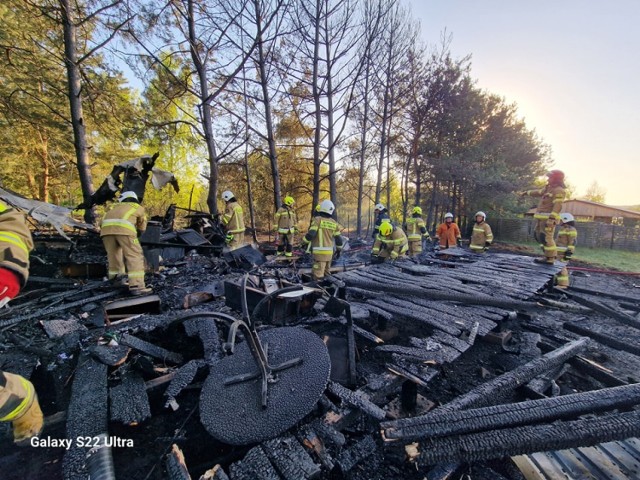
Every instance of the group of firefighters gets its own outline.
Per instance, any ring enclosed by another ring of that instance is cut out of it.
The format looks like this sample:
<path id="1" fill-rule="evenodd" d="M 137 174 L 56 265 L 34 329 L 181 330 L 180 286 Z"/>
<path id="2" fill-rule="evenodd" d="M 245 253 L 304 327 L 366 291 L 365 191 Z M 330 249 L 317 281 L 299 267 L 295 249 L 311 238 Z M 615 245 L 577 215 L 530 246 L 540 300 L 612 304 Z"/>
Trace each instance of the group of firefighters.
<path id="1" fill-rule="evenodd" d="M 130 191 L 121 193 L 118 203 L 107 212 L 101 224 L 101 235 L 108 257 L 108 277 L 114 284 L 124 284 L 126 274 L 130 291 L 136 295 L 151 292 L 144 284 L 144 260 L 138 236 L 146 229 L 146 214 L 135 193 Z M 574 253 L 577 237 L 574 218 L 570 213 L 560 213 L 565 194 L 564 173 L 554 170 L 548 173 L 548 182 L 543 189 L 521 192 L 521 195 L 539 196 L 540 200 L 535 217 L 536 221 L 535 238 L 541 244 L 544 254 L 541 262 L 553 264 L 558 256 L 565 266 L 556 277 L 557 286 L 565 287 L 569 285 L 569 276 L 566 264 Z M 0 307 L 5 305 L 18 294 L 27 281 L 29 273 L 29 253 L 33 248 L 33 242 L 23 214 L 0 201 Z M 43 417 L 33 385 L 26 379 L 18 375 L 0 370 L 0 421 L 12 422 L 14 439 L 17 444 L 22 444 L 42 431 Z M 376 216 L 372 257 L 375 261 L 394 260 L 407 254 L 414 256 L 422 252 L 423 240 L 430 240 L 420 206 L 414 207 L 403 228 L 393 225 L 386 208 L 379 203 L 375 208 Z M 319 281 L 329 270 L 332 260 L 339 257 L 343 246 L 342 227 L 334 218 L 335 206 L 331 200 L 324 200 L 317 206 L 310 226 L 302 241 L 303 246 L 313 253 L 313 278 Z M 298 229 L 293 197 L 287 195 L 275 216 L 279 239 L 277 253 L 291 257 Z M 232 250 L 244 244 L 245 229 L 242 208 L 231 191 L 225 191 L 222 195 L 226 208 L 221 220 L 226 229 L 226 242 Z M 483 212 L 477 212 L 470 241 L 471 251 L 478 253 L 484 253 L 493 242 L 493 235 Z M 437 228 L 435 238 L 440 249 L 460 246 L 461 233 L 451 213 L 446 213 L 443 223 Z M 555 239 L 554 234 L 558 223 L 560 227 Z"/>

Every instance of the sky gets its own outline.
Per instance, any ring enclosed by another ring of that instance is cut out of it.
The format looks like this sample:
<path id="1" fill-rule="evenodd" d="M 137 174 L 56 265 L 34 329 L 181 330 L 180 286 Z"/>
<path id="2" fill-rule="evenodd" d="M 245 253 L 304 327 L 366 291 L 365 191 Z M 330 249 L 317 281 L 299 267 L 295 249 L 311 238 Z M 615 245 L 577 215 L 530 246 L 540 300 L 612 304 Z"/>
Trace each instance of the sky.
<path id="1" fill-rule="evenodd" d="M 517 103 L 519 114 L 546 144 L 550 145 L 555 168 L 563 170 L 570 185 L 575 186 L 575 196 L 584 195 L 594 180 L 606 192 L 605 203 L 621 206 L 640 205 L 640 27 L 640 1 L 636 0 L 447 0 L 405 0 L 410 5 L 415 19 L 420 22 L 422 39 L 429 45 L 438 44 L 444 31 L 452 35 L 451 52 L 456 59 L 471 54 L 472 62 L 471 74 L 479 87 L 504 97 L 508 103 Z"/>

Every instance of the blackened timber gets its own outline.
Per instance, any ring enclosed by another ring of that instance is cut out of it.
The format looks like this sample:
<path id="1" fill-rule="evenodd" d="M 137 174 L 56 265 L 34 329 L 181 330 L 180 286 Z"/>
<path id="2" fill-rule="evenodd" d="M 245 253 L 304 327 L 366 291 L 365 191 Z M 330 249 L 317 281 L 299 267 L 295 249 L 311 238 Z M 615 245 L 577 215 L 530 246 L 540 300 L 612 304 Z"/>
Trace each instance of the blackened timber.
<path id="1" fill-rule="evenodd" d="M 339 397 L 343 401 L 361 410 L 368 415 L 379 420 L 385 418 L 386 412 L 368 399 L 363 393 L 350 390 L 337 383 L 330 381 L 327 388 L 331 393 Z"/>
<path id="2" fill-rule="evenodd" d="M 219 360 L 224 357 L 224 353 L 222 349 L 218 328 L 214 320 L 210 318 L 197 318 L 188 320 L 183 323 L 188 336 L 198 336 L 203 344 L 205 361 L 211 365 L 215 364 Z"/>
<path id="3" fill-rule="evenodd" d="M 228 476 L 224 470 L 221 465 L 217 464 L 212 468 L 208 470 L 202 475 L 200 476 L 199 480 L 230 480 Z"/>
<path id="4" fill-rule="evenodd" d="M 640 298 L 633 298 L 628 295 L 616 294 L 615 293 L 583 288 L 572 285 L 570 293 L 576 292 L 581 293 L 592 295 L 599 297 L 606 297 L 625 302 L 635 302 L 635 308 L 640 308 Z"/>
<path id="5" fill-rule="evenodd" d="M 360 327 L 354 324 L 353 327 L 353 332 L 362 337 L 374 343 L 381 344 L 379 343 L 384 343 L 384 340 L 379 337 Z"/>
<path id="6" fill-rule="evenodd" d="M 428 350 L 424 348 L 416 347 L 406 347 L 398 345 L 383 345 L 376 347 L 376 351 L 381 351 L 389 353 L 394 353 L 405 356 L 412 357 L 425 361 L 431 361 L 439 364 L 448 363 L 458 358 L 460 354 L 455 349 L 441 345 L 439 349 L 435 350 Z"/>
<path id="7" fill-rule="evenodd" d="M 391 372 L 424 387 L 428 386 L 429 381 L 433 379 L 438 374 L 437 370 L 423 366 L 419 366 L 411 364 L 402 364 L 399 360 L 394 363 L 388 363 L 384 366 Z"/>
<path id="8" fill-rule="evenodd" d="M 431 465 L 438 462 L 455 461 L 473 462 L 543 451 L 547 451 L 590 446 L 605 442 L 630 438 L 640 435 L 640 411 L 627 412 L 592 418 L 550 424 L 527 426 L 476 433 L 466 435 L 434 438 L 426 441 L 421 445 L 422 451 L 418 458 L 419 463 Z"/>
<path id="9" fill-rule="evenodd" d="M 327 423 L 322 419 L 319 418 L 314 420 L 310 423 L 310 427 L 320 436 L 324 443 L 330 443 L 339 447 L 342 447 L 346 443 L 346 439 L 344 435 L 338 430 L 334 426 Z"/>
<path id="10" fill-rule="evenodd" d="M 115 366 L 123 364 L 126 360 L 131 350 L 129 347 L 122 345 L 108 346 L 110 345 L 94 345 L 88 351 L 92 356 L 101 362 L 109 366 Z"/>
<path id="11" fill-rule="evenodd" d="M 607 411 L 634 406 L 640 403 L 640 383 L 618 387 L 509 404 L 457 411 L 438 411 L 422 416 L 381 423 L 385 440 L 409 442 L 429 438 L 465 434 L 543 422 L 549 422 L 561 419 L 575 418 L 584 414 Z"/>
<path id="12" fill-rule="evenodd" d="M 588 338 L 581 338 L 518 367 L 488 382 L 482 384 L 438 409 L 439 410 L 455 410 L 479 407 L 496 403 L 506 394 L 521 386 L 537 376 L 560 365 L 581 352 L 587 347 Z"/>
<path id="13" fill-rule="evenodd" d="M 461 330 L 449 324 L 443 322 L 439 322 L 431 317 L 429 313 L 415 309 L 405 308 L 401 307 L 397 303 L 387 297 L 385 300 L 380 300 L 374 299 L 370 300 L 371 304 L 389 312 L 390 313 L 403 317 L 410 320 L 416 321 L 429 326 L 433 330 L 438 329 L 450 334 L 456 336 L 461 334 Z"/>
<path id="14" fill-rule="evenodd" d="M 441 331 L 437 330 L 429 337 L 433 340 L 452 347 L 459 351 L 462 354 L 472 346 L 467 342 L 458 338 Z"/>
<path id="15" fill-rule="evenodd" d="M 191 477 L 188 471 L 183 453 L 179 447 L 175 444 L 173 444 L 171 450 L 167 456 L 165 462 L 166 469 L 169 480 L 191 480 Z"/>
<path id="16" fill-rule="evenodd" d="M 589 337 L 604 345 L 640 356 L 640 347 L 634 341 L 627 342 L 620 340 L 616 337 L 588 328 L 576 323 L 565 322 L 562 327 L 570 332 Z"/>
<path id="17" fill-rule="evenodd" d="M 351 447 L 344 449 L 336 459 L 336 465 L 343 474 L 347 473 L 356 465 L 360 462 L 376 453 L 377 447 L 376 443 L 371 435 L 368 435 Z"/>
<path id="18" fill-rule="evenodd" d="M 627 315 L 599 302 L 597 302 L 564 290 L 556 288 L 556 290 L 563 293 L 576 302 L 588 307 L 604 315 L 615 319 L 628 326 L 638 329 L 640 329 L 640 321 L 631 316 Z"/>
<path id="19" fill-rule="evenodd" d="M 461 307 L 437 301 L 432 301 L 422 298 L 411 297 L 413 298 L 406 298 L 407 301 L 430 310 L 431 315 L 434 315 L 434 312 L 438 312 L 437 316 L 439 320 L 446 320 L 452 323 L 454 322 L 458 324 L 462 323 L 467 330 L 471 330 L 476 321 L 479 323 L 478 332 L 481 336 L 494 329 L 497 325 L 494 321 L 484 318 L 480 312 L 484 307 Z"/>
<path id="20" fill-rule="evenodd" d="M 310 425 L 305 425 L 296 432 L 296 436 L 302 445 L 314 454 L 314 456 L 318 458 L 323 468 L 330 472 L 333 469 L 335 465 L 332 457 L 326 449 L 323 441 L 322 440 Z"/>
<path id="21" fill-rule="evenodd" d="M 85 480 L 88 475 L 85 465 L 85 459 L 88 449 L 78 443 L 76 439 L 80 438 L 95 437 L 107 431 L 108 421 L 107 366 L 98 362 L 86 354 L 80 354 L 71 391 L 71 399 L 67 413 L 66 438 L 72 439 L 70 448 L 65 452 L 62 464 L 63 476 L 64 480 Z"/>
<path id="22" fill-rule="evenodd" d="M 281 480 L 280 476 L 270 462 L 268 458 L 260 446 L 251 449 L 244 458 L 243 460 L 233 463 L 229 469 L 230 475 L 232 480 Z"/>
<path id="23" fill-rule="evenodd" d="M 261 445 L 265 453 L 282 478 L 286 480 L 302 480 L 315 479 L 320 475 L 321 471 L 320 467 L 315 463 L 297 439 L 289 434 L 285 436 L 265 441 Z"/>
<path id="24" fill-rule="evenodd" d="M 151 417 L 150 407 L 145 385 L 143 378 L 137 372 L 126 372 L 123 376 L 121 383 L 109 389 L 110 403 L 110 417 L 112 421 L 117 421 L 127 425 L 134 425 L 142 422 Z"/>
<path id="25" fill-rule="evenodd" d="M 175 376 L 171 379 L 170 383 L 165 392 L 165 396 L 167 399 L 165 403 L 165 408 L 169 407 L 175 401 L 175 397 L 192 382 L 197 373 L 199 368 L 205 365 L 204 360 L 191 360 L 182 366 L 175 372 Z"/>
<path id="26" fill-rule="evenodd" d="M 176 364 L 182 363 L 183 359 L 182 355 L 172 352 L 148 342 L 145 341 L 126 333 L 123 333 L 120 339 L 120 343 L 141 352 L 163 361 L 167 361 Z"/>

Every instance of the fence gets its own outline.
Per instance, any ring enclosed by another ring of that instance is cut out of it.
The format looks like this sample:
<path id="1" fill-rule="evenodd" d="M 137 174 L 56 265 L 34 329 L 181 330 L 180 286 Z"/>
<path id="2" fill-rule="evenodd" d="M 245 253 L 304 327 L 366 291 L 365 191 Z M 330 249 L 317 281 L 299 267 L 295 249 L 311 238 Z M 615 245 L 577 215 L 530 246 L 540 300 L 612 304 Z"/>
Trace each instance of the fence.
<path id="1" fill-rule="evenodd" d="M 587 222 L 576 222 L 576 227 L 578 234 L 578 245 L 582 248 L 604 248 L 640 252 L 640 227 L 627 227 L 603 223 Z M 489 221 L 497 242 L 528 242 L 532 241 L 536 221 L 532 219 L 496 219 Z"/>

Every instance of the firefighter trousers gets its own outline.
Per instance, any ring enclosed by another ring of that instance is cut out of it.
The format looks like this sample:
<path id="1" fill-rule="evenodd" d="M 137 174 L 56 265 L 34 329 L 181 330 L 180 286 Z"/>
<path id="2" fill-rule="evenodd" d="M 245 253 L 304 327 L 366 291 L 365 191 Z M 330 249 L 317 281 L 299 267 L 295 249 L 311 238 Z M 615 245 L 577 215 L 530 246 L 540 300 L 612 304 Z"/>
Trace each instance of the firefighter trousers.
<path id="1" fill-rule="evenodd" d="M 537 241 L 541 244 L 547 263 L 553 264 L 557 256 L 557 247 L 554 238 L 556 222 L 553 218 L 548 218 L 546 219 L 538 219 L 536 225 L 534 236 Z"/>
<path id="2" fill-rule="evenodd" d="M 105 235 L 102 238 L 107 254 L 108 266 L 108 278 L 113 279 L 119 275 L 123 275 L 126 269 L 128 276 L 130 289 L 141 288 L 145 288 L 144 273 L 144 255 L 138 239 L 135 237 L 123 235 Z"/>
<path id="3" fill-rule="evenodd" d="M 414 256 L 419 254 L 423 251 L 422 246 L 422 240 L 418 240 L 414 241 L 409 241 L 408 244 L 408 248 L 409 248 L 408 252 L 409 256 Z"/>
<path id="4" fill-rule="evenodd" d="M 322 280 L 326 274 L 330 272 L 330 268 L 332 260 L 332 255 L 314 255 L 314 260 L 312 270 L 314 280 Z"/>

